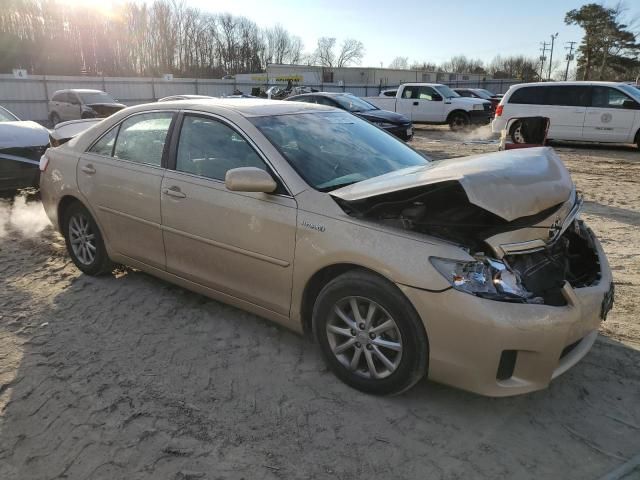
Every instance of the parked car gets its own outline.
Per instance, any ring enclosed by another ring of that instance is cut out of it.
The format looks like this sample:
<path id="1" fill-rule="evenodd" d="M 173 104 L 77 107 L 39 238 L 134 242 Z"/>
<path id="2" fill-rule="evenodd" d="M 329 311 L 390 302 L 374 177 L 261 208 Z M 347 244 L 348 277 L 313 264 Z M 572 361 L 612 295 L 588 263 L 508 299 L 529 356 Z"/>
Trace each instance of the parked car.
<path id="1" fill-rule="evenodd" d="M 22 121 L 10 111 L 0 106 L 0 194 L 14 193 L 18 189 L 38 186 L 40 173 L 38 169 L 39 161 L 49 144 L 49 131 L 34 121 Z"/>
<path id="2" fill-rule="evenodd" d="M 41 195 L 46 214 L 64 236 L 71 260 L 88 276 L 111 271 L 114 262 L 130 265 L 166 280 L 314 336 L 330 369 L 347 384 L 366 392 L 382 394 L 403 392 L 424 377 L 485 395 L 504 396 L 539 390 L 587 355 L 613 302 L 612 275 L 602 248 L 592 231 L 577 217 L 581 202 L 568 172 L 552 149 L 545 147 L 509 151 L 432 162 L 406 144 L 352 114 L 322 105 L 257 99 L 209 100 L 140 105 L 118 112 L 65 145 L 47 150 L 42 162 Z"/>
<path id="3" fill-rule="evenodd" d="M 640 147 L 640 90 L 623 83 L 609 82 L 546 82 L 515 85 L 509 89 L 497 108 L 492 127 L 493 132 L 500 132 L 510 120 L 522 117 L 542 116 L 550 118 L 549 139 L 597 142 L 624 143 L 634 143 Z M 520 122 L 514 121 L 511 125 L 508 133 L 514 142 L 519 143 L 523 141 Z"/>
<path id="4" fill-rule="evenodd" d="M 478 99 L 462 97 L 445 85 L 425 83 L 407 83 L 399 87 L 394 98 L 385 96 L 369 97 L 364 99 L 381 109 L 393 111 L 405 115 L 414 123 L 448 124 L 452 130 L 464 129 L 472 125 L 478 125 L 489 124 L 491 117 L 490 102 Z"/>
<path id="5" fill-rule="evenodd" d="M 156 101 L 163 102 L 181 100 L 207 99 L 214 98 L 214 97 L 204 95 L 186 94 L 179 94 L 177 95 L 173 95 L 161 98 Z"/>
<path id="6" fill-rule="evenodd" d="M 89 118 L 104 118 L 126 107 L 124 104 L 120 103 L 110 95 L 100 90 L 78 89 L 69 89 L 56 91 L 49 102 L 49 119 L 53 126 L 62 121 Z"/>
<path id="7" fill-rule="evenodd" d="M 388 89 L 380 92 L 379 96 L 384 97 L 396 97 L 397 93 L 397 89 Z"/>
<path id="8" fill-rule="evenodd" d="M 90 119 L 83 119 L 64 122 L 59 123 L 52 129 L 49 132 L 50 145 L 53 147 L 59 146 L 67 142 L 73 138 L 101 121 L 102 119 L 92 118 Z"/>
<path id="9" fill-rule="evenodd" d="M 491 109 L 494 113 L 500 101 L 499 97 L 488 90 L 484 89 L 474 88 L 454 88 L 453 90 L 461 96 L 464 97 L 476 98 L 484 100 L 491 102 Z"/>
<path id="10" fill-rule="evenodd" d="M 329 106 L 345 110 L 376 125 L 386 131 L 406 141 L 410 140 L 413 135 L 413 126 L 411 121 L 404 115 L 393 112 L 382 110 L 368 102 L 349 93 L 316 92 L 289 97 L 285 100 L 292 101 L 312 103 Z"/>

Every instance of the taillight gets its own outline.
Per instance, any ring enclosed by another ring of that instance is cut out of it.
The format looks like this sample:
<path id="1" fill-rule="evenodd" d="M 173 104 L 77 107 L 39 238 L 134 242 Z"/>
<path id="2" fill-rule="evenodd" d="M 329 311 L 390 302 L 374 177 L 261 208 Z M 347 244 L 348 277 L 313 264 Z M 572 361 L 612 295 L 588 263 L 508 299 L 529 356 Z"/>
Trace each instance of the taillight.
<path id="1" fill-rule="evenodd" d="M 41 172 L 44 172 L 48 166 L 49 162 L 49 160 L 45 153 L 43 154 L 40 159 L 39 164 L 39 168 Z"/>
<path id="2" fill-rule="evenodd" d="M 496 109 L 496 117 L 498 117 L 502 115 L 503 111 L 503 105 L 498 105 Z"/>

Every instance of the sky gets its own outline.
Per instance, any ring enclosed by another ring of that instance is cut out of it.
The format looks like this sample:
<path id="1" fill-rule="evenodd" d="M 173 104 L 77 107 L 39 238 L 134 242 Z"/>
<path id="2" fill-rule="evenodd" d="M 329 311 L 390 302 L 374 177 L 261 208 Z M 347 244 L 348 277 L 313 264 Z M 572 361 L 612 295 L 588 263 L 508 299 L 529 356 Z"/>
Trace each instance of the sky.
<path id="1" fill-rule="evenodd" d="M 488 62 L 496 55 L 522 54 L 538 57 L 542 41 L 550 42 L 550 35 L 558 33 L 553 58 L 564 57 L 566 41 L 581 41 L 582 31 L 579 27 L 564 25 L 565 12 L 591 2 L 583 0 L 448 0 L 406 0 L 399 2 L 384 0 L 316 0 L 312 2 L 304 0 L 184 0 L 187 5 L 211 12 L 227 12 L 248 17 L 261 26 L 271 26 L 280 23 L 291 33 L 302 37 L 306 52 L 312 51 L 318 38 L 324 36 L 337 38 L 338 43 L 345 38 L 354 38 L 363 42 L 366 51 L 361 66 L 387 66 L 396 56 L 409 57 L 409 61 L 426 61 L 438 64 L 460 54 Z M 627 0 L 630 16 L 640 16 L 640 0 Z M 617 1 L 605 1 L 605 5 L 613 6 Z"/>

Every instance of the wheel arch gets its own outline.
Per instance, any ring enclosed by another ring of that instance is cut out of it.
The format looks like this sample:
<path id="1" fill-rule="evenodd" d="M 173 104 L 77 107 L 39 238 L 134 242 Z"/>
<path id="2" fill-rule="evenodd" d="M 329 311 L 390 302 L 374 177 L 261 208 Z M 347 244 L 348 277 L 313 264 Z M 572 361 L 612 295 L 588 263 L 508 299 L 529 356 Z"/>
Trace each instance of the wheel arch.
<path id="1" fill-rule="evenodd" d="M 57 210 L 57 220 L 59 232 L 63 230 L 63 220 L 65 211 L 69 208 L 70 205 L 77 202 L 86 207 L 82 201 L 77 197 L 73 195 L 69 194 L 65 194 L 58 203 Z"/>
<path id="2" fill-rule="evenodd" d="M 459 108 L 455 109 L 450 112 L 449 113 L 446 120 L 446 123 L 449 123 L 454 114 L 456 114 L 460 113 L 467 117 L 468 118 L 470 117 L 469 112 Z"/>
<path id="3" fill-rule="evenodd" d="M 379 272 L 358 264 L 350 263 L 338 263 L 326 266 L 314 273 L 308 280 L 305 285 L 302 296 L 300 307 L 300 316 L 304 335 L 310 339 L 315 340 L 313 332 L 313 309 L 319 293 L 330 281 L 345 273 L 352 271 L 359 271 L 368 273 L 378 277 L 391 285 L 413 306 L 411 302 L 391 279 Z"/>

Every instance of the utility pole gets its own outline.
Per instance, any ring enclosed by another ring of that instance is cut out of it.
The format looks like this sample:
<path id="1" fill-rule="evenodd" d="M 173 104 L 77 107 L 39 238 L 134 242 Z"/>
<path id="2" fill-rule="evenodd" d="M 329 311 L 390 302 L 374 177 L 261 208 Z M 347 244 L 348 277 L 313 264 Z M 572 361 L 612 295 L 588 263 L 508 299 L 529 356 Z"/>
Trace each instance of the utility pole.
<path id="1" fill-rule="evenodd" d="M 554 43 L 556 38 L 558 37 L 558 33 L 554 34 L 551 35 L 550 60 L 549 58 L 548 80 L 552 79 L 551 78 L 552 63 L 553 55 Z"/>
<path id="2" fill-rule="evenodd" d="M 539 78 L 541 82 L 542 80 L 543 72 L 544 68 L 544 64 L 546 60 L 546 56 L 545 56 L 547 49 L 548 42 L 542 42 L 541 44 L 542 46 L 540 50 L 541 50 L 541 54 L 540 59 L 541 63 L 540 70 Z"/>
<path id="3" fill-rule="evenodd" d="M 578 42 L 572 41 L 566 43 L 570 45 L 569 46 L 564 48 L 569 50 L 569 52 L 566 56 L 567 63 L 566 68 L 564 79 L 566 81 L 567 81 L 570 62 L 573 61 L 574 57 L 573 53 L 573 49 L 574 45 Z"/>

